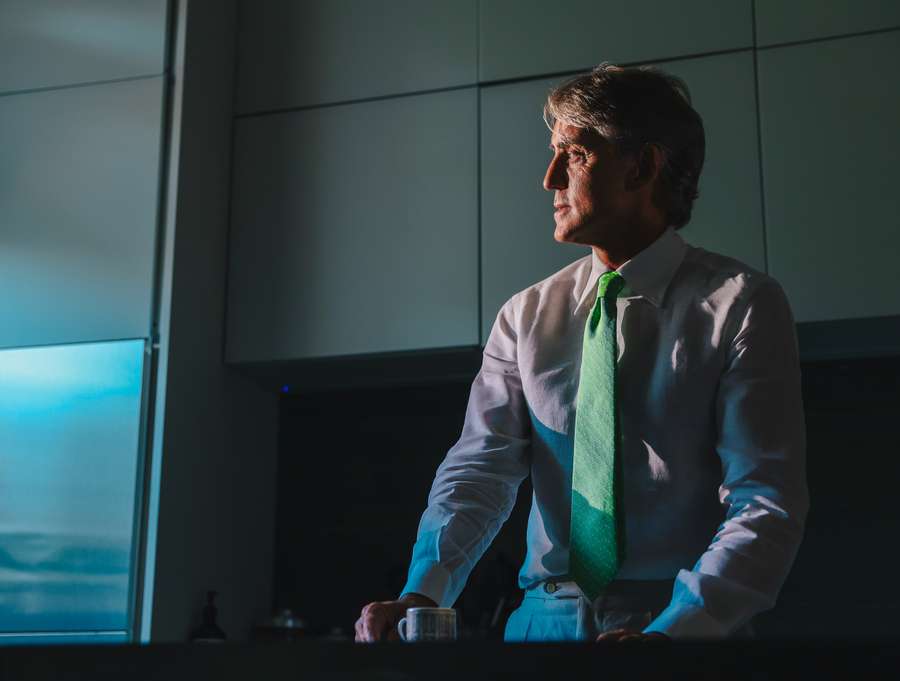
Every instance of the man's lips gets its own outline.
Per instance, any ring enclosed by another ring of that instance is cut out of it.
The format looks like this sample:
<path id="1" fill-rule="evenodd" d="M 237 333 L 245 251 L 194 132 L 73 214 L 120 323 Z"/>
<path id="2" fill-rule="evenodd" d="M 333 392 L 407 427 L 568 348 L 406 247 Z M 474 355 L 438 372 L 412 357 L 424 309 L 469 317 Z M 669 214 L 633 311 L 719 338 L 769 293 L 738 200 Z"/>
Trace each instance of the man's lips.
<path id="1" fill-rule="evenodd" d="M 554 205 L 555 211 L 555 213 L 561 213 L 566 211 L 570 209 L 569 205 L 565 204 L 556 204 Z"/>

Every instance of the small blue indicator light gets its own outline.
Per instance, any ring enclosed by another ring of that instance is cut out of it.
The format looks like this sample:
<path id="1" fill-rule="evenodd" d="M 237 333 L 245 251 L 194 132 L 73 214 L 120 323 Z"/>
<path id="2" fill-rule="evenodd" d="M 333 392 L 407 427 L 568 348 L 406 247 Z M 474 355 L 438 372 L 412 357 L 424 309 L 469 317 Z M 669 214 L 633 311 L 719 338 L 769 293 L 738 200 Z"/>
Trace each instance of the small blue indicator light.
<path id="1" fill-rule="evenodd" d="M 290 385 L 283 385 L 281 390 L 282 390 L 283 393 L 288 393 L 290 389 L 289 386 Z"/>

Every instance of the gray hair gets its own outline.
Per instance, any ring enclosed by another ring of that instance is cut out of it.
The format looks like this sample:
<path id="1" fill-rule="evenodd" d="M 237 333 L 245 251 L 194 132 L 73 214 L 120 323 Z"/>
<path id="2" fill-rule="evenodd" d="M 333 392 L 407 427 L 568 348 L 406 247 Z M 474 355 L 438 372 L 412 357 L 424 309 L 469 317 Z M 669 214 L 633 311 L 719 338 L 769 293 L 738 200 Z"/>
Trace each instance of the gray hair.
<path id="1" fill-rule="evenodd" d="M 651 66 L 621 67 L 604 62 L 589 72 L 577 75 L 550 91 L 542 113 L 546 124 L 552 130 L 556 121 L 594 131 L 613 145 L 619 155 L 640 152 L 646 144 L 657 145 L 663 153 L 664 161 L 660 175 L 662 190 L 659 196 L 670 224 L 679 229 L 689 222 L 694 201 L 698 195 L 698 184 L 705 157 L 705 135 L 701 117 L 692 107 L 689 89 L 684 80 Z"/>

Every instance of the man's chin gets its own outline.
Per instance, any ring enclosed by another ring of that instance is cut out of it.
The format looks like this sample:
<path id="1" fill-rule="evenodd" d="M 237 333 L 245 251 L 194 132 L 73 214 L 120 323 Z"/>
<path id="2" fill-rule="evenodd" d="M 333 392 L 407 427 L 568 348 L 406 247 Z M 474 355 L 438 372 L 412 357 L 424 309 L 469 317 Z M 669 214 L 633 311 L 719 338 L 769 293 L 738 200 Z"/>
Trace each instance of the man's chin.
<path id="1" fill-rule="evenodd" d="M 571 230 L 561 229 L 557 227 L 554 232 L 554 240 L 560 243 L 568 243 L 577 244 L 581 243 L 577 233 Z"/>

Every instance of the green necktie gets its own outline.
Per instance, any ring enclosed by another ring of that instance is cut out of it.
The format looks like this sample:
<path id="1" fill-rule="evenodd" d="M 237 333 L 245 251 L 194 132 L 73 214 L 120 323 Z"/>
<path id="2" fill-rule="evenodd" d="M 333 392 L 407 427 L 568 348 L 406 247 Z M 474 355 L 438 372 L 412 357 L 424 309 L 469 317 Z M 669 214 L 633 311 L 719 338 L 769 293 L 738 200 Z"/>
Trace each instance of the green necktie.
<path id="1" fill-rule="evenodd" d="M 573 467 L 570 536 L 570 575 L 592 602 L 615 577 L 623 556 L 623 539 L 621 505 L 621 463 L 619 459 L 615 380 L 617 352 L 616 333 L 616 299 L 625 283 L 623 278 L 613 270 L 600 277 L 596 302 L 585 326 L 579 387 L 577 397 Z"/>

